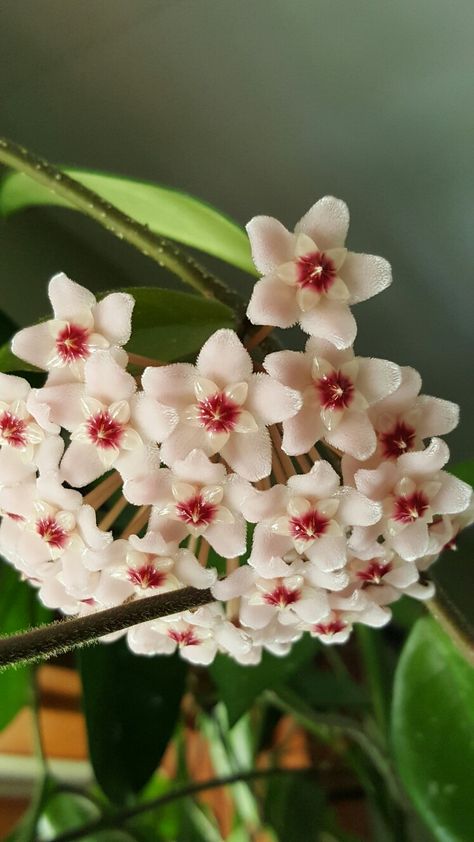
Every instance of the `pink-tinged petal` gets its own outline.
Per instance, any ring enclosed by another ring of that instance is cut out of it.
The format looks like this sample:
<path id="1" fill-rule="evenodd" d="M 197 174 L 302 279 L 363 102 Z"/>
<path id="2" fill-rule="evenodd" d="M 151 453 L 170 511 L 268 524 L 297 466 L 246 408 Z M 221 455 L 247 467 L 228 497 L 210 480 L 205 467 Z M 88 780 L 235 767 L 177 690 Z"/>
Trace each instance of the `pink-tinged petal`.
<path id="1" fill-rule="evenodd" d="M 277 351 L 266 356 L 263 362 L 263 366 L 267 373 L 276 380 L 299 391 L 304 391 L 311 382 L 311 361 L 304 353 L 292 351 Z"/>
<path id="2" fill-rule="evenodd" d="M 408 524 L 401 532 L 390 538 L 390 544 L 404 561 L 413 561 L 424 556 L 427 552 L 429 543 L 429 537 L 427 525 L 423 521 L 419 520 L 412 523 Z"/>
<path id="3" fill-rule="evenodd" d="M 90 548 L 95 551 L 100 551 L 105 549 L 113 541 L 112 532 L 105 532 L 97 526 L 96 519 L 96 513 L 92 506 L 86 504 L 81 506 L 77 514 L 76 519 L 83 539 Z"/>
<path id="4" fill-rule="evenodd" d="M 39 564 L 43 562 L 51 561 L 50 549 L 47 543 L 42 540 L 36 533 L 25 530 L 19 535 L 17 547 L 18 556 L 29 566 Z"/>
<path id="5" fill-rule="evenodd" d="M 340 522 L 346 525 L 356 526 L 369 526 L 377 523 L 380 519 L 382 515 L 382 508 L 380 504 L 366 497 L 359 492 L 353 489 L 345 487 L 341 490 L 339 498 L 339 506 L 337 512 L 337 517 Z"/>
<path id="6" fill-rule="evenodd" d="M 213 640 L 207 640 L 202 643 L 195 645 L 183 646 L 180 650 L 180 654 L 183 659 L 195 665 L 204 666 L 210 665 L 213 661 L 217 652 L 217 643 Z"/>
<path id="7" fill-rule="evenodd" d="M 106 469 L 99 457 L 97 450 L 94 446 L 76 441 L 72 441 L 66 451 L 61 464 L 61 471 L 63 479 L 71 485 L 78 487 L 82 487 L 92 482 L 106 472 Z"/>
<path id="8" fill-rule="evenodd" d="M 246 406 L 252 415 L 267 425 L 278 423 L 294 416 L 302 406 L 302 399 L 300 393 L 283 385 L 267 374 L 259 373 L 251 376 Z"/>
<path id="9" fill-rule="evenodd" d="M 313 590 L 311 597 L 300 599 L 295 605 L 295 613 L 305 622 L 312 623 L 317 622 L 327 615 L 330 609 L 327 596 L 323 590 L 319 591 Z"/>
<path id="10" fill-rule="evenodd" d="M 116 401 L 130 399 L 136 390 L 136 383 L 133 377 L 118 365 L 108 351 L 96 351 L 87 361 L 85 365 L 85 378 L 87 394 L 92 396 L 108 406 Z"/>
<path id="11" fill-rule="evenodd" d="M 59 434 L 60 428 L 58 424 L 52 423 L 51 418 L 51 408 L 46 404 L 38 401 L 36 393 L 32 390 L 27 399 L 26 404 L 27 410 L 42 428 L 47 432 L 54 435 Z"/>
<path id="12" fill-rule="evenodd" d="M 123 480 L 126 481 L 141 477 L 157 469 L 160 463 L 160 450 L 156 445 L 147 443 L 135 448 L 131 450 L 122 450 L 114 462 L 114 466 L 119 472 Z"/>
<path id="13" fill-rule="evenodd" d="M 349 224 L 349 210 L 344 201 L 331 196 L 325 196 L 314 204 L 310 209 L 295 226 L 295 233 L 305 233 L 316 243 L 319 249 L 324 250 L 344 246 Z"/>
<path id="14" fill-rule="evenodd" d="M 3 487 L 27 482 L 29 480 L 34 480 L 36 472 L 34 465 L 22 460 L 20 454 L 10 447 L 5 447 L 0 450 L 0 487 Z"/>
<path id="15" fill-rule="evenodd" d="M 124 483 L 123 490 L 124 495 L 129 502 L 136 505 L 152 504 L 158 506 L 163 505 L 172 498 L 171 485 L 171 472 L 167 469 L 159 469 L 138 478 L 128 480 Z"/>
<path id="16" fill-rule="evenodd" d="M 459 421 L 459 407 L 457 404 L 431 396 L 422 395 L 417 398 L 416 406 L 421 409 L 421 417 L 417 427 L 417 431 L 422 438 L 443 435 L 452 431 L 457 425 Z"/>
<path id="17" fill-rule="evenodd" d="M 30 515 L 32 507 L 36 498 L 36 483 L 27 481 L 10 486 L 6 486 L 0 487 L 0 508 L 5 511 L 11 514 L 15 514 L 27 517 Z M 5 518 L 3 523 L 7 523 L 9 519 Z"/>
<path id="18" fill-rule="evenodd" d="M 234 331 L 227 329 L 221 329 L 214 333 L 204 344 L 197 359 L 196 367 L 200 375 L 212 381 L 222 389 L 229 384 L 249 380 L 252 374 L 253 368 L 252 361 L 250 356 Z"/>
<path id="19" fill-rule="evenodd" d="M 51 278 L 48 288 L 48 293 L 54 312 L 55 318 L 73 322 L 74 316 L 78 316 L 85 311 L 90 310 L 96 303 L 95 296 L 88 290 L 70 279 L 63 273 L 59 273 Z"/>
<path id="20" fill-rule="evenodd" d="M 254 264 L 261 274 L 265 274 L 282 264 L 292 259 L 294 247 L 294 236 L 277 219 L 267 216 L 257 216 L 250 220 L 246 227 L 250 242 Z"/>
<path id="21" fill-rule="evenodd" d="M 188 483 L 202 485 L 212 485 L 223 484 L 226 476 L 225 468 L 221 463 L 212 463 L 202 450 L 192 450 L 184 460 L 178 460 L 173 466 L 173 473 L 181 480 Z"/>
<path id="22" fill-rule="evenodd" d="M 245 500 L 253 488 L 249 482 L 236 474 L 228 474 L 224 488 L 224 494 L 223 503 L 235 512 L 242 512 Z"/>
<path id="23" fill-rule="evenodd" d="M 264 524 L 258 523 L 254 531 L 252 549 L 249 561 L 250 566 L 265 564 L 274 558 L 283 557 L 293 549 L 293 542 L 288 536 L 280 535 L 272 531 Z"/>
<path id="24" fill-rule="evenodd" d="M 205 538 L 218 554 L 224 558 L 232 558 L 240 556 L 244 554 L 246 550 L 246 524 L 242 517 L 236 516 L 233 524 L 227 524 L 211 523 L 205 533 Z"/>
<path id="25" fill-rule="evenodd" d="M 431 502 L 431 509 L 437 514 L 456 514 L 465 511 L 471 502 L 472 496 L 472 490 L 471 486 L 448 473 L 442 471 L 442 484 L 440 489 Z"/>
<path id="26" fill-rule="evenodd" d="M 149 527 L 147 532 L 142 539 L 135 535 L 130 535 L 129 542 L 132 547 L 140 552 L 154 554 L 161 556 L 170 555 L 174 555 L 177 550 L 176 545 L 170 546 L 161 533 L 155 529 L 155 524 L 150 519 Z"/>
<path id="27" fill-rule="evenodd" d="M 403 589 L 418 581 L 419 575 L 416 565 L 412 563 L 408 563 L 404 564 L 401 564 L 388 572 L 383 578 L 384 583 L 387 583 L 399 589 Z"/>
<path id="28" fill-rule="evenodd" d="M 305 347 L 305 356 L 310 359 L 312 365 L 314 358 L 322 359 L 328 361 L 337 369 L 345 363 L 354 359 L 354 353 L 352 348 L 342 349 L 337 349 L 333 343 L 316 336 L 312 336 L 307 341 Z"/>
<path id="29" fill-rule="evenodd" d="M 275 609 L 273 606 L 261 604 L 256 605 L 251 604 L 244 600 L 241 604 L 240 609 L 240 621 L 246 626 L 248 626 L 252 629 L 263 629 L 270 623 L 275 613 Z"/>
<path id="30" fill-rule="evenodd" d="M 433 438 L 427 448 L 423 451 L 407 453 L 398 458 L 398 464 L 401 473 L 419 478 L 428 477 L 432 474 L 442 469 L 449 459 L 449 449 L 446 443 L 442 440 L 438 438 Z"/>
<path id="31" fill-rule="evenodd" d="M 194 427 L 186 423 L 178 423 L 177 427 L 163 443 L 161 447 L 161 459 L 167 465 L 172 466 L 175 461 L 184 459 L 193 449 L 201 449 L 209 455 L 213 455 L 215 451 L 210 443 L 209 438 L 201 427 Z"/>
<path id="32" fill-rule="evenodd" d="M 106 337 L 112 345 L 125 345 L 130 338 L 131 332 L 131 319 L 135 301 L 131 295 L 124 293 L 111 293 L 104 298 L 95 306 L 93 311 L 94 321 L 94 331 Z"/>
<path id="33" fill-rule="evenodd" d="M 110 607 L 119 605 L 132 596 L 135 590 L 133 584 L 128 581 L 120 579 L 110 575 L 105 570 L 100 579 L 99 583 L 94 593 L 94 598 L 101 607 Z"/>
<path id="34" fill-rule="evenodd" d="M 84 420 L 84 414 L 82 408 L 81 400 L 84 395 L 84 386 L 80 383 L 64 383 L 66 384 L 51 386 L 47 385 L 42 388 L 33 390 L 32 396 L 39 406 L 43 405 L 49 408 L 49 412 L 44 412 L 51 424 L 56 424 L 71 431 L 77 428 Z"/>
<path id="35" fill-rule="evenodd" d="M 422 382 L 420 375 L 416 370 L 410 367 L 401 367 L 401 383 L 397 390 L 390 395 L 384 398 L 383 403 L 375 408 L 375 413 L 383 411 L 389 413 L 398 413 L 404 411 L 412 406 L 421 388 Z"/>
<path id="36" fill-rule="evenodd" d="M 330 572 L 342 568 L 346 562 L 346 540 L 344 536 L 323 536 L 312 543 L 312 545 L 305 551 L 308 558 L 324 572 Z"/>
<path id="37" fill-rule="evenodd" d="M 134 653 L 146 655 L 167 654 L 172 654 L 176 649 L 176 643 L 165 634 L 155 630 L 151 622 L 138 625 L 129 630 L 127 634 L 127 642 L 129 647 Z"/>
<path id="38" fill-rule="evenodd" d="M 30 389 L 29 383 L 23 378 L 13 375 L 2 373 L 0 373 L 0 400 L 9 403 L 18 400 L 26 400 Z"/>
<path id="39" fill-rule="evenodd" d="M 361 612 L 353 617 L 353 622 L 359 622 L 372 627 L 378 628 L 387 624 L 391 618 L 391 612 L 390 610 L 377 605 L 374 602 L 370 602 Z"/>
<path id="40" fill-rule="evenodd" d="M 202 567 L 196 557 L 189 550 L 183 549 L 178 552 L 173 571 L 177 578 L 186 585 L 202 589 L 210 587 L 215 583 L 217 574 L 215 568 L 206 568 Z"/>
<path id="41" fill-rule="evenodd" d="M 38 325 L 22 329 L 13 337 L 12 344 L 12 351 L 18 357 L 41 369 L 47 369 L 49 360 L 50 360 L 54 346 L 54 338 L 49 328 L 48 321 Z"/>
<path id="42" fill-rule="evenodd" d="M 302 475 L 297 475 L 289 478 L 288 483 L 288 487 L 293 491 L 304 497 L 308 496 L 323 499 L 332 496 L 339 489 L 340 483 L 339 477 L 336 472 L 327 461 L 322 460 L 315 463 L 313 467 L 309 473 Z"/>
<path id="43" fill-rule="evenodd" d="M 182 410 L 195 401 L 194 384 L 197 374 L 194 366 L 187 363 L 178 363 L 167 366 L 151 367 L 145 369 L 142 376 L 142 385 L 145 392 L 163 404 Z"/>
<path id="44" fill-rule="evenodd" d="M 406 594 L 411 597 L 422 601 L 430 599 L 434 596 L 435 592 L 435 587 L 434 582 L 428 581 L 423 583 L 419 582 L 413 584 L 406 588 L 405 591 Z"/>
<path id="45" fill-rule="evenodd" d="M 281 281 L 276 275 L 267 275 L 255 284 L 247 310 L 247 317 L 253 325 L 268 325 L 283 328 L 289 328 L 297 323 L 300 312 L 296 299 L 295 289 Z"/>
<path id="46" fill-rule="evenodd" d="M 327 299 L 322 298 L 317 306 L 307 312 L 299 314 L 301 327 L 308 334 L 320 337 L 332 343 L 339 349 L 344 349 L 353 344 L 357 331 L 355 319 L 347 305 Z"/>
<path id="47" fill-rule="evenodd" d="M 247 521 L 257 523 L 265 519 L 273 518 L 285 511 L 288 498 L 288 493 L 285 485 L 276 485 L 267 490 L 260 491 L 250 486 L 248 493 L 242 502 L 242 512 Z"/>
<path id="48" fill-rule="evenodd" d="M 391 284 L 392 276 L 390 264 L 383 257 L 348 252 L 346 259 L 340 271 L 340 275 L 350 291 L 350 303 L 354 304 L 368 299 L 382 291 Z"/>
<path id="49" fill-rule="evenodd" d="M 36 462 L 41 476 L 50 473 L 57 474 L 59 468 L 59 464 L 64 451 L 65 445 L 63 439 L 59 436 L 47 436 L 40 444 L 36 456 Z"/>
<path id="50" fill-rule="evenodd" d="M 319 412 L 313 403 L 306 402 L 296 416 L 287 420 L 283 424 L 283 430 L 282 449 L 289 455 L 298 455 L 306 453 L 313 445 L 323 437 L 325 430 L 321 420 Z"/>
<path id="51" fill-rule="evenodd" d="M 382 500 L 390 492 L 397 480 L 398 476 L 396 465 L 390 462 L 383 462 L 377 469 L 373 470 L 359 469 L 355 474 L 354 478 L 357 489 L 368 497 L 377 500 Z"/>
<path id="52" fill-rule="evenodd" d="M 143 439 L 148 439 L 152 441 L 160 442 L 169 436 L 178 423 L 178 416 L 175 410 L 158 402 L 158 401 L 142 392 L 134 396 L 131 401 L 132 421 L 134 427 L 139 433 Z"/>
<path id="53" fill-rule="evenodd" d="M 38 596 L 42 604 L 46 607 L 52 609 L 58 609 L 67 614 L 76 614 L 78 609 L 78 600 L 68 594 L 64 585 L 56 578 L 52 576 L 43 582 L 38 592 Z"/>
<path id="54" fill-rule="evenodd" d="M 254 433 L 238 434 L 232 434 L 228 442 L 221 450 L 222 456 L 234 471 L 252 483 L 269 476 L 271 469 L 271 440 L 267 429 L 263 428 Z"/>
<path id="55" fill-rule="evenodd" d="M 376 403 L 395 391 L 401 385 L 401 372 L 399 366 L 392 362 L 386 360 L 370 358 L 359 358 L 359 369 L 357 377 L 356 386 L 357 390 L 361 392 L 369 404 Z"/>
<path id="56" fill-rule="evenodd" d="M 376 436 L 372 425 L 368 417 L 365 413 L 348 410 L 344 414 L 341 420 L 334 430 L 330 431 L 326 430 L 324 434 L 324 438 L 327 443 L 340 450 L 351 455 L 357 459 L 363 461 L 373 454 L 376 448 L 377 442 Z"/>

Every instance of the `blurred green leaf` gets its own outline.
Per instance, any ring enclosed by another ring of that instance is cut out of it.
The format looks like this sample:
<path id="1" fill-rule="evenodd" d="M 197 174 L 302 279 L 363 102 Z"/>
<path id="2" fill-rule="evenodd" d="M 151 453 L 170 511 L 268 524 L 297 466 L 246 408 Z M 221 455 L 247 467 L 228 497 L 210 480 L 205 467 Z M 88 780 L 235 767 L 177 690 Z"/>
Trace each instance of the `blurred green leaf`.
<path id="1" fill-rule="evenodd" d="M 46 622 L 52 617 L 51 613 L 42 607 L 38 601 L 35 590 L 25 582 L 21 581 L 18 572 L 4 560 L 0 558 L 0 634 L 7 634 L 26 629 L 33 625 Z M 6 727 L 20 709 L 28 703 L 31 673 L 29 667 L 7 669 L 0 673 L 0 730 Z"/>
<path id="2" fill-rule="evenodd" d="M 353 707 L 360 708 L 368 705 L 368 697 L 366 689 L 354 681 L 348 676 L 337 675 L 334 671 L 320 669 L 315 667 L 298 671 L 291 677 L 288 683 L 291 688 L 309 704 L 313 707 L 318 708 Z"/>
<path id="3" fill-rule="evenodd" d="M 300 775 L 290 774 L 271 777 L 268 781 L 268 785 L 264 805 L 264 818 L 274 829 L 279 840 L 291 840 L 291 842 L 320 842 L 320 834 L 323 827 L 325 812 L 325 800 L 323 792 L 314 779 Z"/>
<path id="4" fill-rule="evenodd" d="M 48 799 L 46 807 L 39 818 L 37 834 L 38 842 L 53 842 L 57 835 L 66 831 L 78 828 L 87 823 L 100 817 L 101 813 L 96 804 L 88 798 L 79 794 L 66 792 L 57 792 Z M 136 838 L 129 833 L 118 829 L 100 831 L 81 837 L 86 842 L 135 842 Z"/>
<path id="5" fill-rule="evenodd" d="M 65 173 L 96 193 L 135 220 L 146 225 L 155 233 L 200 250 L 223 260 L 254 275 L 255 269 L 251 259 L 249 243 L 244 230 L 236 223 L 221 212 L 204 202 L 180 191 L 152 183 L 122 177 L 117 175 L 72 168 L 62 168 Z M 0 212 L 4 217 L 27 207 L 42 205 L 51 205 L 74 208 L 71 204 L 23 173 L 12 173 L 6 177 L 0 185 Z"/>
<path id="6" fill-rule="evenodd" d="M 455 465 L 449 465 L 449 472 L 470 485 L 474 487 L 474 459 L 470 460 L 467 460 L 460 463 L 456 463 Z"/>
<path id="7" fill-rule="evenodd" d="M 230 726 L 234 725 L 237 721 L 251 706 L 256 699 L 264 690 L 273 688 L 284 682 L 301 667 L 311 659 L 317 649 L 317 642 L 307 634 L 292 647 L 290 654 L 283 657 L 278 657 L 264 651 L 261 663 L 256 666 L 241 666 L 225 655 L 218 655 L 210 668 L 210 673 L 218 689 L 220 698 L 225 704 L 228 714 Z"/>
<path id="8" fill-rule="evenodd" d="M 217 300 L 190 294 L 157 288 L 135 287 L 121 290 L 132 295 L 136 301 L 132 320 L 133 330 L 131 339 L 127 347 L 127 351 L 167 362 L 196 353 L 211 334 L 220 328 L 235 328 L 235 318 L 231 309 Z M 7 372 L 38 371 L 34 367 L 16 357 L 10 350 L 10 340 L 0 348 L 0 371 Z"/>
<path id="9" fill-rule="evenodd" d="M 179 715 L 180 702 L 185 687 L 186 665 L 177 655 L 149 658 L 132 654 L 123 639 L 111 644 L 99 644 L 81 651 L 78 657 L 83 690 L 83 704 L 87 727 L 90 757 L 98 783 L 109 798 L 119 804 L 130 801 L 134 794 L 142 789 L 158 766 L 175 728 Z"/>
<path id="10" fill-rule="evenodd" d="M 474 838 L 474 813 L 472 809 L 472 770 L 474 766 L 474 671 L 461 656 L 447 636 L 431 618 L 423 618 L 417 622 L 401 655 L 395 679 L 392 716 L 392 736 L 396 762 L 404 785 L 419 813 L 439 842 L 465 842 Z"/>

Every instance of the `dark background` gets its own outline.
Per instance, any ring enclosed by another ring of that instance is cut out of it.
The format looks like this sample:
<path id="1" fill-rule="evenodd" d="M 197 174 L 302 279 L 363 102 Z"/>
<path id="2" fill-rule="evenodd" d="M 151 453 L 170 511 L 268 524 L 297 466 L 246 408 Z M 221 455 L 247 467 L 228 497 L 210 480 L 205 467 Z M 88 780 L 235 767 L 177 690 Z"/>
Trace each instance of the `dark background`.
<path id="1" fill-rule="evenodd" d="M 424 378 L 424 390 L 461 403 L 463 424 L 449 439 L 455 461 L 472 456 L 470 431 L 474 407 L 471 370 L 472 276 L 474 249 L 472 233 L 474 118 L 473 57 L 474 4 L 468 0 L 237 0 L 5 0 L 0 5 L 0 88 L 1 132 L 56 162 L 100 169 L 174 185 L 206 199 L 243 223 L 256 213 L 272 213 L 291 226 L 317 197 L 330 192 L 348 201 L 352 214 L 349 244 L 353 250 L 380 253 L 392 261 L 395 281 L 390 291 L 355 309 L 359 324 L 358 351 L 417 366 Z M 64 211 L 31 210 L 0 224 L 0 306 L 22 325 L 47 312 L 46 280 L 59 269 L 95 289 L 131 284 L 171 283 L 169 275 L 77 214 Z M 236 270 L 218 266 L 219 273 L 248 290 L 250 282 Z"/>

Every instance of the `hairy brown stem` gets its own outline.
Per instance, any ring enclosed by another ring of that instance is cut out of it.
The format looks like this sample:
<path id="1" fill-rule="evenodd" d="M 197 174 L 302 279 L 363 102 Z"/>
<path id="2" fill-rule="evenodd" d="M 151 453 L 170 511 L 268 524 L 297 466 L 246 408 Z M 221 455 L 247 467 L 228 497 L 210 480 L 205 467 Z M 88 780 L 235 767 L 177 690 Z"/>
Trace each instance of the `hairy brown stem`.
<path id="1" fill-rule="evenodd" d="M 98 638 L 130 627 L 134 625 L 195 608 L 212 602 L 213 598 L 209 589 L 201 590 L 190 587 L 138 600 L 85 616 L 60 621 L 35 628 L 25 632 L 0 638 L 0 671 L 10 665 L 43 660 L 53 656 L 93 642 Z"/>

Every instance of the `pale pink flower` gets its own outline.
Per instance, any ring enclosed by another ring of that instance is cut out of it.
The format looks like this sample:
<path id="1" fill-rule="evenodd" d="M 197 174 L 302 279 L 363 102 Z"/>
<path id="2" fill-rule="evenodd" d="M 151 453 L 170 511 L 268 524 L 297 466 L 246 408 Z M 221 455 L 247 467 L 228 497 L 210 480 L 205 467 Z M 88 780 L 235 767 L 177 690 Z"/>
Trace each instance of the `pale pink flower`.
<path id="1" fill-rule="evenodd" d="M 299 321 L 303 331 L 326 340 L 341 348 L 350 347 L 356 335 L 356 324 L 350 309 L 352 305 L 369 298 L 385 289 L 391 282 L 391 268 L 384 258 L 348 252 L 344 246 L 349 222 L 349 212 L 345 203 L 333 197 L 327 196 L 315 203 L 298 223 L 293 234 L 274 218 L 262 216 L 253 218 L 247 226 L 255 265 L 263 277 L 255 286 L 247 312 L 248 317 L 253 324 L 268 325 L 287 328 Z"/>
<path id="2" fill-rule="evenodd" d="M 114 466 L 125 477 L 144 473 L 149 467 L 148 440 L 144 437 L 152 431 L 148 428 L 144 432 L 137 414 L 141 396 L 136 394 L 136 383 L 132 375 L 123 370 L 109 353 L 97 351 L 84 365 L 84 384 L 63 384 L 44 387 L 36 391 L 36 399 L 49 406 L 51 419 L 71 432 L 71 442 L 62 461 L 61 468 L 63 478 L 71 484 L 79 487 L 88 484 Z M 167 408 L 157 407 L 153 432 L 156 441 L 166 436 L 177 422 L 175 415 Z"/>
<path id="3" fill-rule="evenodd" d="M 48 420 L 48 409 L 37 401 L 28 382 L 24 379 L 16 376 L 0 373 L 0 448 L 10 448 L 17 453 L 24 462 L 33 462 L 38 445 L 43 441 L 45 435 L 58 435 L 59 427 Z"/>
<path id="4" fill-rule="evenodd" d="M 338 350 L 330 342 L 310 337 L 306 345 L 305 353 L 290 351 L 278 351 L 267 356 L 264 363 L 266 371 L 284 385 L 291 386 L 302 393 L 303 403 L 298 413 L 283 423 L 283 450 L 291 456 L 307 452 L 319 439 L 359 459 L 366 459 L 376 448 L 376 437 L 369 413 L 369 408 L 393 392 L 400 384 L 401 376 L 399 367 L 391 362 L 379 359 L 355 357 L 352 349 Z"/>
<path id="5" fill-rule="evenodd" d="M 346 643 L 349 638 L 352 631 L 352 623 L 345 617 L 343 612 L 331 611 L 324 619 L 319 622 L 314 624 L 308 630 L 312 637 L 316 637 L 323 643 L 330 645 Z"/>
<path id="6" fill-rule="evenodd" d="M 269 475 L 271 468 L 271 443 L 267 426 L 283 421 L 295 414 L 302 404 L 299 393 L 278 383 L 266 373 L 254 374 L 251 357 L 233 331 L 224 329 L 218 331 L 209 338 L 201 350 L 195 366 L 183 363 L 146 369 L 141 380 L 147 397 L 173 408 L 179 415 L 179 422 L 176 428 L 165 440 L 161 449 L 162 460 L 171 467 L 176 460 L 183 460 L 193 449 L 201 449 L 209 456 L 219 452 L 232 469 L 247 480 L 255 481 Z"/>
<path id="7" fill-rule="evenodd" d="M 383 502 L 384 517 L 381 523 L 367 530 L 354 530 L 350 541 L 355 550 L 363 548 L 368 552 L 371 545 L 375 546 L 378 535 L 382 535 L 389 546 L 406 561 L 413 561 L 426 555 L 430 548 L 430 535 L 428 527 L 438 515 L 457 514 L 466 510 L 471 500 L 472 489 L 464 482 L 441 470 L 450 457 L 448 447 L 441 439 L 433 438 L 429 446 L 423 451 L 407 453 L 394 462 L 384 462 L 375 470 L 360 469 L 355 475 L 355 482 L 358 489 L 372 499 Z"/>
<path id="8" fill-rule="evenodd" d="M 379 552 L 376 556 L 365 558 L 351 557 L 348 567 L 352 580 L 357 586 L 363 589 L 365 594 L 369 599 L 382 606 L 387 605 L 397 600 L 406 593 L 408 588 L 419 581 L 419 572 L 415 563 L 403 560 L 392 551 L 384 548 L 384 545 L 379 545 Z"/>
<path id="9" fill-rule="evenodd" d="M 224 466 L 220 463 L 212 463 L 202 451 L 194 450 L 183 460 L 177 460 L 174 464 L 172 470 L 164 468 L 137 479 L 127 481 L 124 486 L 124 493 L 128 500 L 137 505 L 150 504 L 154 506 L 150 520 L 150 529 L 159 531 L 168 540 L 180 541 L 187 535 L 204 536 L 211 546 L 223 557 L 230 558 L 244 554 L 246 547 L 246 525 L 240 510 L 242 499 L 248 492 L 248 482 L 234 474 L 227 474 Z"/>
<path id="10" fill-rule="evenodd" d="M 128 356 L 118 350 L 129 341 L 131 330 L 131 317 L 135 299 L 125 293 L 115 292 L 108 295 L 98 302 L 91 292 L 68 278 L 63 272 L 54 276 L 49 283 L 48 292 L 55 318 L 17 332 L 12 343 L 13 353 L 21 359 L 50 372 L 49 382 L 54 383 L 82 379 L 84 363 L 97 349 L 110 349 L 125 364 Z"/>
<path id="11" fill-rule="evenodd" d="M 218 649 L 218 645 L 215 633 L 216 629 L 223 621 L 222 609 L 219 605 L 214 604 L 190 611 L 138 625 L 128 631 L 127 640 L 130 649 L 138 654 L 171 654 L 178 650 L 182 658 L 192 663 L 200 665 L 208 665 L 213 661 Z"/>

